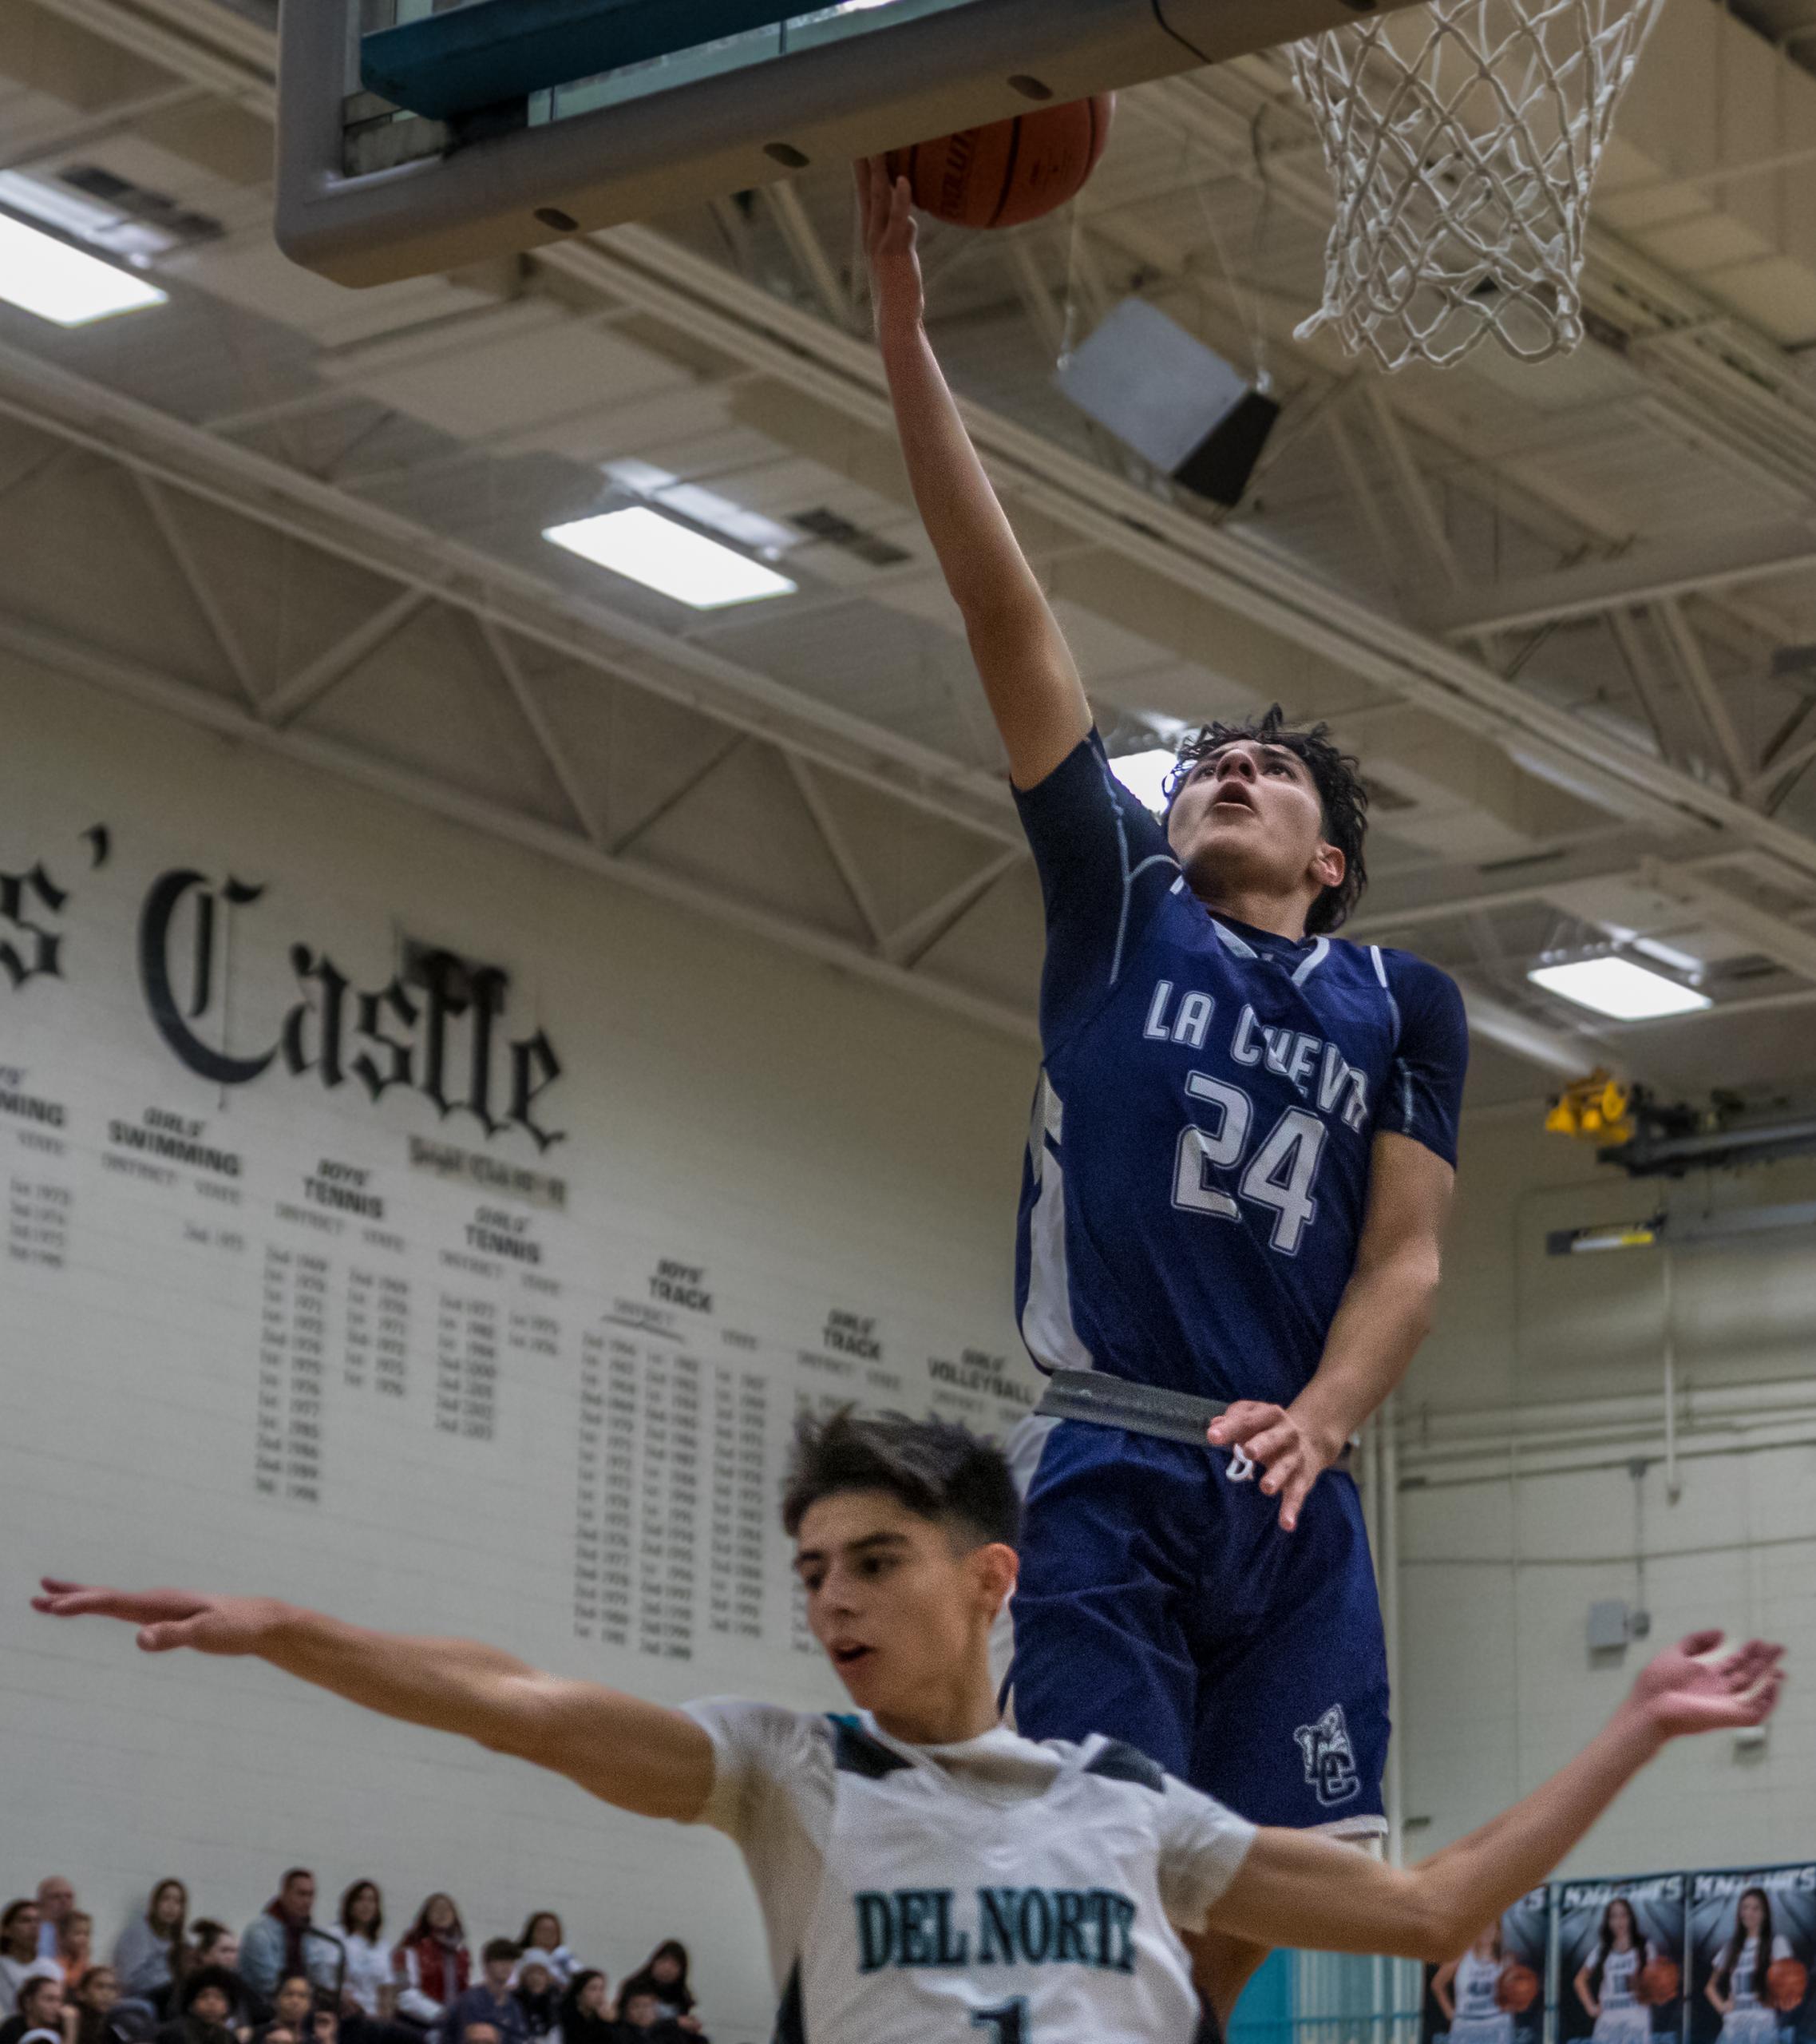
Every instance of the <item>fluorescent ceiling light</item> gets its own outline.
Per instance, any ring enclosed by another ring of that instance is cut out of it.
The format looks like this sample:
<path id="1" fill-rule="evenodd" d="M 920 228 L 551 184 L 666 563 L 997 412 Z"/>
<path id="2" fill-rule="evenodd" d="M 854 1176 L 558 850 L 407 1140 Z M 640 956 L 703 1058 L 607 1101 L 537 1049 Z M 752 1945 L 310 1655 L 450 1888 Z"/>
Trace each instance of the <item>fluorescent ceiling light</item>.
<path id="1" fill-rule="evenodd" d="M 718 608 L 793 593 L 797 584 L 757 561 L 652 509 L 635 508 L 597 516 L 544 530 L 544 538 L 612 572 L 700 610 Z"/>
<path id="2" fill-rule="evenodd" d="M 1110 759 L 1110 765 L 1115 778 L 1149 810 L 1162 813 L 1166 806 L 1165 783 L 1177 764 L 1176 752 L 1170 747 L 1163 747 Z"/>
<path id="3" fill-rule="evenodd" d="M 0 204 L 42 222 L 75 239 L 140 263 L 176 246 L 176 236 L 97 203 L 66 187 L 11 171 L 0 171 Z"/>
<path id="4" fill-rule="evenodd" d="M 746 548 L 772 557 L 801 543 L 802 536 L 793 529 L 700 485 L 684 482 L 669 472 L 640 460 L 626 459 L 605 464 L 604 473 L 622 488 L 658 504 Z"/>
<path id="5" fill-rule="evenodd" d="M 1527 975 L 1531 982 L 1595 1012 L 1620 1020 L 1643 1020 L 1700 1012 L 1713 1005 L 1707 996 L 1622 957 L 1604 957 L 1533 969 Z"/>
<path id="6" fill-rule="evenodd" d="M 6 215 L 0 214 L 0 299 L 67 328 L 164 303 L 167 295 L 141 278 L 105 263 Z"/>

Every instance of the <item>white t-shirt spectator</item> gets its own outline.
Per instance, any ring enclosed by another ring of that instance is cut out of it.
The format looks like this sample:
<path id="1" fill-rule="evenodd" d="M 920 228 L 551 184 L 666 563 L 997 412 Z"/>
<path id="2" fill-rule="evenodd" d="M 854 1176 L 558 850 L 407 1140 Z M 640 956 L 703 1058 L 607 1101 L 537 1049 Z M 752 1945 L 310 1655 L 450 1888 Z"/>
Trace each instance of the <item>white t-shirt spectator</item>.
<path id="1" fill-rule="evenodd" d="M 65 1971 L 60 1963 L 53 1958 L 36 1957 L 29 1960 L 19 1960 L 0 1954 L 0 2018 L 9 2019 L 18 2013 L 18 1998 L 20 1988 L 28 1980 L 49 1978 L 63 1980 Z"/>
<path id="2" fill-rule="evenodd" d="M 395 1983 L 392 1947 L 387 1940 L 370 1939 L 358 1933 L 344 1932 L 341 1937 L 346 1957 L 344 1988 L 367 2016 L 376 2018 L 381 2014 L 380 1990 L 392 1988 Z"/>

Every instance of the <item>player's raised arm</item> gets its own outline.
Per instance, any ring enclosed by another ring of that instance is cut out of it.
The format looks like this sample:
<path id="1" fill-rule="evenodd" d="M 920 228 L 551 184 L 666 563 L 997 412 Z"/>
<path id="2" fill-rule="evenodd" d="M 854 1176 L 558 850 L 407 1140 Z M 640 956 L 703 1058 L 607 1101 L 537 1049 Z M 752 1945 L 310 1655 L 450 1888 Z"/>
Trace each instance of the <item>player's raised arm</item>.
<path id="1" fill-rule="evenodd" d="M 1498 1817 L 1412 1869 L 1395 1870 L 1316 1834 L 1264 1829 L 1209 1918 L 1211 1928 L 1261 1943 L 1445 1961 L 1466 1948 L 1478 1933 L 1548 1876 L 1626 1785 L 1674 1737 L 1759 1725 L 1771 1714 L 1780 1691 L 1782 1649 L 1756 1640 L 1718 1657 L 1719 1633 L 1695 1634 L 1649 1663 L 1608 1725 L 1583 1752 L 1539 1788 Z"/>
<path id="2" fill-rule="evenodd" d="M 924 327 L 924 301 L 914 219 L 907 180 L 891 180 L 880 159 L 859 163 L 857 177 L 880 346 L 913 494 L 949 588 L 963 618 L 971 647 L 1018 786 L 1029 789 L 1044 779 L 1088 734 L 1093 720 L 1074 662 L 970 439 Z"/>
<path id="3" fill-rule="evenodd" d="M 156 1654 L 187 1647 L 208 1654 L 259 1658 L 293 1675 L 387 1716 L 461 1736 L 566 1776 L 603 1800 L 642 1815 L 691 1821 L 706 1804 L 715 1766 L 710 1736 L 687 1715 L 595 1685 L 554 1677 L 499 1650 L 467 1641 L 407 1637 L 366 1630 L 271 1598 L 215 1597 L 168 1589 L 133 1594 L 45 1578 L 34 1608 L 57 1618 L 103 1615 L 136 1625 L 140 1648 Z"/>

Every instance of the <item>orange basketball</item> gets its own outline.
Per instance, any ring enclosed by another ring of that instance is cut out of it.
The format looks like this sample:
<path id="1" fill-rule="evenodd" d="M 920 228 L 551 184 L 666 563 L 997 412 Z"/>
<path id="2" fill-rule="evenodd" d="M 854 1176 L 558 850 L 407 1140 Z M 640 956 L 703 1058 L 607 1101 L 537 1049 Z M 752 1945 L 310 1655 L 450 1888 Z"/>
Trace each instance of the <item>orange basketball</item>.
<path id="1" fill-rule="evenodd" d="M 1510 1961 L 1502 1967 L 1497 1987 L 1497 2002 L 1504 2011 L 1521 2014 L 1532 2008 L 1541 1991 L 1540 1979 L 1533 1970 L 1516 1961 Z"/>
<path id="2" fill-rule="evenodd" d="M 1682 1986 L 1680 1966 L 1668 1958 L 1656 1958 L 1648 1962 L 1640 1971 L 1638 1983 L 1638 1998 L 1644 2003 L 1653 2007 L 1664 2006 L 1678 1998 Z"/>
<path id="3" fill-rule="evenodd" d="M 1089 180 L 1107 144 L 1115 96 L 1104 93 L 1088 100 L 1046 108 L 888 153 L 887 168 L 890 176 L 908 178 L 916 206 L 941 220 L 975 229 L 1015 227 L 1049 214 L 1074 198 Z"/>
<path id="4" fill-rule="evenodd" d="M 1790 2014 L 1800 2008 L 1809 1991 L 1809 1977 L 1806 1966 L 1794 1959 L 1782 1959 L 1771 1963 L 1767 1972 L 1767 1998 L 1772 2007 L 1781 2013 Z"/>

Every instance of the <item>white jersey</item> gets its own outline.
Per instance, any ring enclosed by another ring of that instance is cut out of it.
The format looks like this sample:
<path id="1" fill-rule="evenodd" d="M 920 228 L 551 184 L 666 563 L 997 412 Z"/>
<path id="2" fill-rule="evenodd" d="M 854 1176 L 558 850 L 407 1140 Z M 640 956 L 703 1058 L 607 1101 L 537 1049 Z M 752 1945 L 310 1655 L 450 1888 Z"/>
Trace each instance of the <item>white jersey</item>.
<path id="1" fill-rule="evenodd" d="M 1599 2002 L 1604 2010 L 1623 2010 L 1637 2006 L 1636 1985 L 1644 1956 L 1636 1947 L 1624 1951 L 1612 1947 L 1604 1960 L 1598 1996 Z"/>
<path id="2" fill-rule="evenodd" d="M 715 1785 L 702 1818 L 741 1846 L 764 1912 L 781 2011 L 777 2044 L 1189 2044 L 1201 2016 L 1180 1931 L 1197 1931 L 1246 1856 L 1256 1828 L 1115 1741 L 1034 1743 L 1002 1728 L 959 1745 L 917 1747 L 881 1733 L 868 1715 L 835 1719 L 747 1702 L 720 1700 L 686 1706 L 715 1746 Z"/>
<path id="3" fill-rule="evenodd" d="M 1482 1959 L 1471 1952 L 1460 1959 L 1454 1978 L 1453 1997 L 1458 2019 L 1464 2021 L 1480 2021 L 1501 2014 L 1498 1997 L 1501 1966 L 1500 1959 Z"/>
<path id="4" fill-rule="evenodd" d="M 1735 2010 L 1760 2008 L 1764 1983 L 1757 1935 L 1747 1936 L 1734 1959 L 1728 1983 L 1729 1993 Z M 1789 1940 L 1781 1934 L 1774 1937 L 1771 1960 L 1774 1963 L 1793 1957 Z"/>

